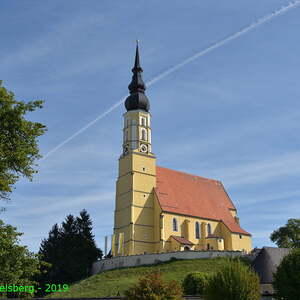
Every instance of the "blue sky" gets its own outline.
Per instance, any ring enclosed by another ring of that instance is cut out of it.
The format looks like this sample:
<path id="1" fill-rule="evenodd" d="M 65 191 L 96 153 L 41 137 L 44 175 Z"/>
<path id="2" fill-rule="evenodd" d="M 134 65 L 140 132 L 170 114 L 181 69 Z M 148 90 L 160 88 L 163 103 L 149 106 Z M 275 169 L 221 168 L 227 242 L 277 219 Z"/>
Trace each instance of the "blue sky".
<path id="1" fill-rule="evenodd" d="M 300 121 L 299 86 L 300 48 L 299 32 L 300 22 L 300 6 L 298 5 L 288 11 L 194 60 L 151 85 L 146 92 L 151 104 L 152 124 L 152 148 L 157 157 L 158 165 L 222 181 L 238 210 L 242 227 L 253 234 L 253 246 L 273 245 L 269 239 L 270 233 L 291 218 L 299 218 L 300 141 L 299 137 Z M 141 62 L 146 82 L 210 46 L 290 3 L 282 0 L 262 1 L 257 0 L 203 1 L 186 1 L 170 0 L 160 1 L 56 0 L 32 1 L 2 0 L 0 4 L 0 33 L 2 40 L 0 51 L 0 74 L 6 88 L 13 91 L 19 100 L 45 99 L 44 109 L 28 114 L 27 119 L 44 123 L 49 131 L 39 139 L 41 154 L 46 154 L 109 109 L 127 94 L 134 59 L 135 39 L 140 39 Z M 11 202 L 0 216 L 4 221 L 17 227 L 20 232 L 24 232 L 21 242 L 34 251 L 38 250 L 41 240 L 45 238 L 54 223 L 61 223 L 68 214 L 78 214 L 83 208 L 87 209 L 93 220 L 95 237 L 99 247 L 103 248 L 104 236 L 112 233 L 115 190 L 119 157 L 121 150 L 124 106 L 120 105 L 39 163 L 39 171 L 32 182 L 21 179 L 11 196 Z"/>

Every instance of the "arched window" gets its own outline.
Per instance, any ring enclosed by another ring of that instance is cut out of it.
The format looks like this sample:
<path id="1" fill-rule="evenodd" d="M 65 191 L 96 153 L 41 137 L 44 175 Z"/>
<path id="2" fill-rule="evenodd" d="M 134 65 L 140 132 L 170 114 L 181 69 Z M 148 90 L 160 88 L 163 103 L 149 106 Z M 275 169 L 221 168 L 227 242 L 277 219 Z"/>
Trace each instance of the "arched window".
<path id="1" fill-rule="evenodd" d="M 141 133 L 142 135 L 141 139 L 145 141 L 147 140 L 147 133 L 146 129 L 142 129 Z"/>
<path id="2" fill-rule="evenodd" d="M 200 238 L 200 226 L 198 220 L 195 224 L 195 238 L 198 239 Z"/>
<path id="3" fill-rule="evenodd" d="M 147 118 L 145 117 L 141 117 L 140 119 L 140 123 L 142 126 L 146 126 L 147 122 Z"/>
<path id="4" fill-rule="evenodd" d="M 130 120 L 131 122 L 130 118 L 127 118 L 127 121 L 126 126 L 128 127 L 130 124 Z"/>
<path id="5" fill-rule="evenodd" d="M 178 231 L 178 227 L 177 220 L 176 218 L 173 218 L 173 231 Z"/>
<path id="6" fill-rule="evenodd" d="M 209 222 L 207 225 L 207 231 L 208 235 L 211 235 L 211 226 Z"/>

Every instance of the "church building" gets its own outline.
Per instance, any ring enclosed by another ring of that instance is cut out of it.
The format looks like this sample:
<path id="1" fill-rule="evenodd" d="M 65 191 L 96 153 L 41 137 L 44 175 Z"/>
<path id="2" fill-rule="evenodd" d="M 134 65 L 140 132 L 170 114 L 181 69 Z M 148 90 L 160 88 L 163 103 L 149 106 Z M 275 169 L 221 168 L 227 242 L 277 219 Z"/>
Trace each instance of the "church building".
<path id="1" fill-rule="evenodd" d="M 236 250 L 248 252 L 252 250 L 251 241 L 251 235 L 241 227 L 235 206 L 220 181 L 157 166 L 155 155 L 152 151 L 151 134 L 151 118 L 149 101 L 145 93 L 146 88 L 142 78 L 142 69 L 140 65 L 139 49 L 137 44 L 132 80 L 128 87 L 130 94 L 125 101 L 126 113 L 124 113 L 123 144 L 122 154 L 119 159 L 119 171 L 116 186 L 116 191 L 114 221 L 114 228 L 112 238 L 112 255 L 117 256 L 190 250 Z"/>

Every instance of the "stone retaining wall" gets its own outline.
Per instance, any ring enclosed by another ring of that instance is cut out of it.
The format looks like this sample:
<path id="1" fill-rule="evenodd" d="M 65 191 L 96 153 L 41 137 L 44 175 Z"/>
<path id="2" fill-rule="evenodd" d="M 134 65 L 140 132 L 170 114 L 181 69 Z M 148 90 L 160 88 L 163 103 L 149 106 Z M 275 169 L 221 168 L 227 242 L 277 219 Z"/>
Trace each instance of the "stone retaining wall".
<path id="1" fill-rule="evenodd" d="M 125 256 L 120 256 L 107 259 L 100 260 L 95 262 L 92 267 L 91 274 L 93 275 L 104 271 L 126 267 L 133 267 L 143 265 L 147 265 L 156 264 L 160 262 L 165 262 L 171 260 L 172 258 L 177 259 L 191 259 L 212 258 L 220 256 L 225 257 L 225 256 L 236 257 L 244 254 L 240 251 L 194 251 L 182 251 L 174 252 L 156 253 L 139 255 Z"/>

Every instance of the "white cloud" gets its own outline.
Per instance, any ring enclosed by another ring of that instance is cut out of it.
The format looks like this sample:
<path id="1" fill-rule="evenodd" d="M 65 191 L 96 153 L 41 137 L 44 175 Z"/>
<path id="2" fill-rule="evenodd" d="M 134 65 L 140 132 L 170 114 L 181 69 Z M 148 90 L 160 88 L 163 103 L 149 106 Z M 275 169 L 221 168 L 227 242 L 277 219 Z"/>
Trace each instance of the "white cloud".
<path id="1" fill-rule="evenodd" d="M 9 66 L 10 68 L 16 65 L 25 64 L 29 64 L 33 62 L 37 59 L 44 56 L 49 54 L 60 45 L 67 42 L 69 37 L 72 35 L 78 34 L 78 30 L 84 30 L 85 27 L 98 23 L 103 20 L 102 14 L 98 13 L 93 14 L 89 14 L 88 16 L 79 14 L 77 16 L 71 15 L 73 16 L 66 20 L 61 24 L 57 24 L 56 29 L 57 30 L 51 31 L 47 34 L 40 37 L 32 41 L 28 41 L 28 43 L 23 47 L 18 49 L 14 52 L 8 54 L 1 59 L 0 64 L 2 67 Z"/>
<path id="2" fill-rule="evenodd" d="M 212 171 L 212 174 L 218 174 L 227 187 L 228 187 L 246 184 L 253 184 L 265 182 L 272 180 L 279 177 L 295 175 L 300 173 L 300 152 L 294 152 L 272 157 L 267 159 L 245 164 Z"/>
<path id="3" fill-rule="evenodd" d="M 269 238 L 270 234 L 274 231 L 270 230 L 255 230 L 251 232 L 252 236 L 252 238 Z"/>
<path id="4" fill-rule="evenodd" d="M 163 143 L 159 147 L 160 153 L 159 157 L 174 161 L 180 158 L 185 159 L 187 155 L 190 157 L 203 157 L 212 153 L 216 153 L 226 146 L 228 150 L 230 145 L 237 145 L 238 147 L 245 142 L 249 143 L 249 137 L 263 134 L 274 133 L 274 130 L 278 131 L 293 128 L 299 128 L 300 124 L 298 121 L 300 117 L 300 111 L 289 111 L 283 114 L 282 112 L 268 117 L 263 116 L 261 119 L 257 118 L 254 120 L 248 120 L 244 122 L 239 122 L 238 127 L 234 123 L 224 124 L 216 131 L 204 133 L 208 130 L 204 128 L 198 129 L 203 131 L 199 134 L 195 133 L 194 135 L 190 134 L 186 136 L 179 146 L 178 139 L 163 139 Z M 198 161 L 201 162 L 201 167 L 205 166 L 205 160 L 203 159 Z M 260 158 L 264 154 L 260 151 Z M 186 127 L 182 127 L 182 130 L 186 130 Z M 260 145 L 252 145 L 256 147 Z M 188 169 L 188 166 L 185 162 L 185 164 Z"/>
<path id="5" fill-rule="evenodd" d="M 101 182 L 110 180 L 113 175 L 117 176 L 117 164 L 115 161 L 119 154 L 117 150 L 112 147 L 112 142 L 108 141 L 106 143 L 102 143 L 91 137 L 94 143 L 74 145 L 64 148 L 39 163 L 40 167 L 40 171 L 34 178 L 34 184 L 41 184 L 78 185 L 84 186 L 87 185 L 93 185 L 97 186 Z M 115 162 L 115 167 L 113 170 L 105 166 L 108 161 Z"/>
<path id="6" fill-rule="evenodd" d="M 238 203 L 241 205 L 246 206 L 250 205 L 251 206 L 254 204 L 259 203 L 261 204 L 267 202 L 275 202 L 278 200 L 280 200 L 293 197 L 296 198 L 300 198 L 300 193 L 299 189 L 294 191 L 287 191 L 283 192 L 279 191 L 275 193 L 264 192 L 263 195 L 254 195 L 250 197 L 251 196 L 243 196 L 243 200 Z"/>
<path id="7" fill-rule="evenodd" d="M 50 214 L 54 214 L 60 211 L 68 211 L 69 208 L 81 207 L 88 204 L 99 204 L 114 203 L 115 194 L 114 191 L 95 190 L 95 191 L 87 193 L 82 193 L 76 196 L 40 196 L 30 197 L 30 206 L 25 196 L 19 196 L 16 200 L 18 203 L 17 207 L 13 210 L 9 211 L 8 212 L 9 217 L 21 217 L 25 215 L 28 217 L 42 217 Z"/>

